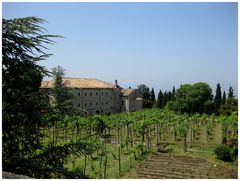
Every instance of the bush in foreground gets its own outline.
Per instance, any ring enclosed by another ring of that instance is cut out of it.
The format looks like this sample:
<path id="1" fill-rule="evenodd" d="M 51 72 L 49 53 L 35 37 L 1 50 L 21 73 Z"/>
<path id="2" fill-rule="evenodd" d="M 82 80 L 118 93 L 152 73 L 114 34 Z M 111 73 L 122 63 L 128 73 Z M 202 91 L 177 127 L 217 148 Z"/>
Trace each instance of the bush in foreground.
<path id="1" fill-rule="evenodd" d="M 233 160 L 233 150 L 229 147 L 225 145 L 222 144 L 222 145 L 217 146 L 214 151 L 214 152 L 218 159 L 228 162 L 234 161 Z"/>

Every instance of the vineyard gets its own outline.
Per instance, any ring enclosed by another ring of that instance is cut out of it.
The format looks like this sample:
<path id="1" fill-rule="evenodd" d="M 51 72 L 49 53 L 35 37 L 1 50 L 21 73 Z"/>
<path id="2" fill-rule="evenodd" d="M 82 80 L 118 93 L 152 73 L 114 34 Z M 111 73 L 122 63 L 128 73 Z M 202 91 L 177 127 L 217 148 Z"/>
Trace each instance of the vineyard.
<path id="1" fill-rule="evenodd" d="M 221 116 L 217 117 L 213 115 L 209 116 L 204 114 L 195 114 L 191 115 L 185 114 L 179 115 L 167 110 L 153 109 L 147 109 L 137 112 L 114 114 L 109 116 L 105 115 L 97 115 L 85 117 L 77 116 L 65 116 L 63 121 L 57 121 L 56 116 L 52 115 L 47 115 L 44 119 L 49 126 L 41 131 L 44 133 L 43 143 L 46 145 L 50 144 L 71 146 L 71 143 L 80 142 L 85 145 L 85 152 L 81 155 L 77 155 L 73 154 L 67 163 L 66 167 L 70 170 L 82 173 L 88 178 L 121 178 L 134 167 L 150 169 L 154 172 L 150 165 L 155 165 L 149 162 L 150 166 L 149 168 L 146 163 L 148 159 L 144 164 L 139 164 L 140 161 L 145 159 L 150 153 L 163 152 L 169 153 L 173 155 L 187 153 L 199 154 L 204 156 L 213 157 L 213 151 L 217 145 L 237 138 L 237 114 L 235 111 L 230 117 Z M 198 168 L 200 169 L 209 164 L 203 160 L 192 160 L 187 157 L 183 157 L 180 161 L 195 165 L 200 164 L 201 168 L 193 166 L 193 170 Z M 171 169 L 182 164 L 177 159 L 177 163 L 173 161 Z M 157 165 L 166 163 L 168 155 L 165 159 L 157 161 Z M 164 178 L 172 178 L 167 174 L 162 176 L 155 174 L 155 177 Z M 142 178 L 148 178 L 147 173 L 144 177 L 144 171 L 137 175 Z M 224 178 L 224 176 L 218 175 L 214 178 Z M 160 154 L 161 158 L 166 156 Z M 190 168 L 188 164 L 185 169 Z M 202 176 L 204 179 L 209 177 Z M 185 175 L 187 179 L 190 176 Z M 210 175 L 209 178 L 214 177 Z"/>

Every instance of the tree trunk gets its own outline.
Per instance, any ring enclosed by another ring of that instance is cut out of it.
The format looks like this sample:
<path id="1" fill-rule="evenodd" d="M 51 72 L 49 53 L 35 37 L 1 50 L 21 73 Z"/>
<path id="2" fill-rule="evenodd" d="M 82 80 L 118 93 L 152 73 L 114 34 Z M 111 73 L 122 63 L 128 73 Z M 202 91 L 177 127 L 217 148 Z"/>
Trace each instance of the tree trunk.
<path id="1" fill-rule="evenodd" d="M 87 160 L 87 155 L 85 155 L 84 168 L 84 175 L 86 175 L 86 168 L 87 162 L 86 164 Z"/>
<path id="2" fill-rule="evenodd" d="M 130 140 L 131 146 L 132 148 L 133 146 L 133 139 L 132 130 L 131 127 L 129 131 L 130 131 L 131 139 L 130 137 L 131 142 Z"/>
<path id="3" fill-rule="evenodd" d="M 142 145 L 144 142 L 144 128 L 143 128 L 141 133 L 142 135 Z"/>
<path id="4" fill-rule="evenodd" d="M 177 133 L 176 130 L 176 126 L 174 124 L 174 141 L 176 142 Z"/>
<path id="5" fill-rule="evenodd" d="M 184 152 L 187 152 L 187 134 L 185 132 L 184 139 Z"/>
<path id="6" fill-rule="evenodd" d="M 100 167 L 99 172 L 99 178 L 103 177 L 102 176 L 101 172 L 102 168 L 101 170 L 102 166 L 102 155 L 101 153 L 100 160 L 100 165 L 99 169 Z"/>
<path id="7" fill-rule="evenodd" d="M 91 138 L 92 132 L 91 134 L 92 129 L 91 120 L 89 120 L 89 140 L 91 140 Z"/>
<path id="8" fill-rule="evenodd" d="M 121 173 L 121 163 L 120 150 L 121 152 L 120 147 L 121 147 L 120 144 L 120 128 L 118 128 L 118 158 L 119 172 L 119 176 Z"/>
<path id="9" fill-rule="evenodd" d="M 156 124 L 155 129 L 156 143 L 157 146 L 159 142 L 158 137 L 158 124 Z"/>
<path id="10" fill-rule="evenodd" d="M 106 175 L 107 171 L 107 153 L 105 157 L 104 168 L 104 179 L 108 178 L 107 177 L 107 173 Z"/>
<path id="11" fill-rule="evenodd" d="M 121 175 L 121 158 L 120 153 L 121 149 L 120 151 L 120 144 L 118 147 L 118 157 L 119 171 L 119 175 Z"/>

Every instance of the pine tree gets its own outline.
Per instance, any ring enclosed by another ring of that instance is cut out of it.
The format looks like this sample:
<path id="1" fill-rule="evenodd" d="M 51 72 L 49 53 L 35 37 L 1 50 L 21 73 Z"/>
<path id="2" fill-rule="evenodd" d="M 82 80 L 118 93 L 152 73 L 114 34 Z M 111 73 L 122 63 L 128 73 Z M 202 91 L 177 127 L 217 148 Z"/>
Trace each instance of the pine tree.
<path id="1" fill-rule="evenodd" d="M 215 98 L 214 99 L 214 111 L 216 115 L 219 115 L 219 111 L 221 103 L 221 87 L 219 83 L 217 85 Z"/>
<path id="2" fill-rule="evenodd" d="M 221 104 L 224 105 L 226 101 L 226 95 L 225 90 L 223 93 L 222 100 Z"/>

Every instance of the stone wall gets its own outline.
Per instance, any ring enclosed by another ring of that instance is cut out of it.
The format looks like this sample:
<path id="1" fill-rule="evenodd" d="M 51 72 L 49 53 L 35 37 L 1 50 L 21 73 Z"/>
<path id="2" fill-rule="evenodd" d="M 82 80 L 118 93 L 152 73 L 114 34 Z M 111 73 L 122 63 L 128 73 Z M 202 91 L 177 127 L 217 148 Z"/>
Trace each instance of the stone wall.
<path id="1" fill-rule="evenodd" d="M 73 102 L 73 107 L 78 110 L 87 111 L 89 115 L 90 114 L 94 114 L 97 113 L 101 114 L 108 113 L 115 113 L 120 111 L 120 108 L 119 103 L 120 105 L 119 95 L 118 91 L 114 89 L 81 89 L 75 88 L 73 91 L 73 97 L 74 95 Z"/>

